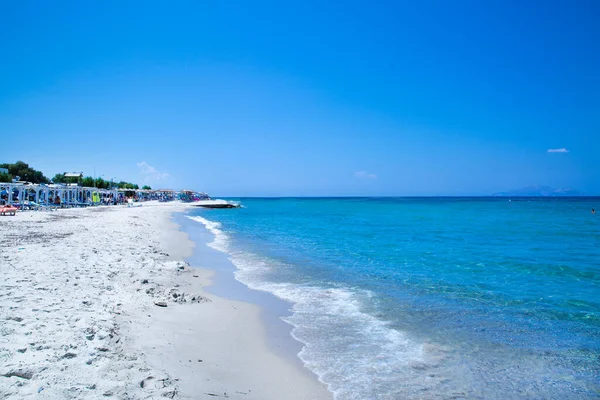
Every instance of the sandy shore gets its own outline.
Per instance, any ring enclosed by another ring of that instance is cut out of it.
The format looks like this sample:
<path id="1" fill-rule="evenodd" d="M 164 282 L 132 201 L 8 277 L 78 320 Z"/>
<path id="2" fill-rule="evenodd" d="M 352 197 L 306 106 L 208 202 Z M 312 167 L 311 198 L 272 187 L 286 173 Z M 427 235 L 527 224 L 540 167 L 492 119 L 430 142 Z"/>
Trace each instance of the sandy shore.
<path id="1" fill-rule="evenodd" d="M 171 221 L 171 212 L 184 210 L 183 205 L 148 203 L 136 208 L 114 207 L 19 213 L 16 217 L 0 217 L 0 268 L 3 278 L 0 284 L 0 398 L 137 398 L 328 399 L 332 395 L 314 377 L 294 363 L 275 355 L 267 347 L 265 331 L 256 306 L 208 295 L 201 288 L 209 282 L 211 272 L 188 266 L 183 259 L 191 254 L 194 245 Z"/>

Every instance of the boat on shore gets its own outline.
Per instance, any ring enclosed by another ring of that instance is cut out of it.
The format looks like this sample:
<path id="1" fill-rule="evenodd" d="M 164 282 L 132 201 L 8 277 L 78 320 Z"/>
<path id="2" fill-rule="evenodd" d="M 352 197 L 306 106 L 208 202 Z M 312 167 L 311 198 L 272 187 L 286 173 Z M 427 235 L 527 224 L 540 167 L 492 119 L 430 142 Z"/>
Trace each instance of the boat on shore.
<path id="1" fill-rule="evenodd" d="M 202 200 L 193 202 L 192 205 L 198 207 L 215 209 L 232 208 L 241 208 L 241 205 L 238 203 L 219 199 L 209 200 Z"/>

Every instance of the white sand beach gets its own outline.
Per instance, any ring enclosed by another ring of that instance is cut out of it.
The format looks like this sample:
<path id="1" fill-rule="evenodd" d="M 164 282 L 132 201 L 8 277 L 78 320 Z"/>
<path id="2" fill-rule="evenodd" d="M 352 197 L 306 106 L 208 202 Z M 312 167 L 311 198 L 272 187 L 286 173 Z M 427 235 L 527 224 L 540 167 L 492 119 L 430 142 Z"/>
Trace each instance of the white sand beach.
<path id="1" fill-rule="evenodd" d="M 202 288 L 210 282 L 210 272 L 188 265 L 183 259 L 191 254 L 194 245 L 171 221 L 172 212 L 185 210 L 182 204 L 149 202 L 140 207 L 129 208 L 120 206 L 60 210 L 52 212 L 20 212 L 14 217 L 0 217 L 0 398 L 112 398 L 125 399 L 168 398 L 195 399 L 327 399 L 332 397 L 324 385 L 306 370 L 268 350 L 266 331 L 260 319 L 260 309 L 253 305 L 206 294 Z"/>

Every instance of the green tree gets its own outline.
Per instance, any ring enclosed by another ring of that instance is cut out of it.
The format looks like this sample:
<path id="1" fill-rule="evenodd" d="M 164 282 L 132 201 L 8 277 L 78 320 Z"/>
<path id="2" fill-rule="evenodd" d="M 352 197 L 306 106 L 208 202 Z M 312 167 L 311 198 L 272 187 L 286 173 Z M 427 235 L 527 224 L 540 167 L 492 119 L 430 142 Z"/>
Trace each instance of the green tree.
<path id="1" fill-rule="evenodd" d="M 81 181 L 81 186 L 86 187 L 94 187 L 94 179 L 90 176 L 85 176 Z"/>
<path id="2" fill-rule="evenodd" d="M 82 185 L 83 178 L 79 177 L 80 176 L 74 177 L 68 177 L 64 176 L 64 173 L 57 173 L 52 179 L 53 183 L 67 184 L 71 184 L 75 183 L 81 185 Z"/>
<path id="3" fill-rule="evenodd" d="M 106 187 L 107 183 L 110 183 L 105 181 L 101 178 L 97 178 L 94 182 L 94 187 L 101 189 Z"/>
<path id="4" fill-rule="evenodd" d="M 0 172 L 0 182 L 12 182 L 13 176 L 7 173 L 1 172 Z"/>
<path id="5" fill-rule="evenodd" d="M 0 164 L 0 168 L 5 168 L 9 170 L 9 175 L 12 175 L 14 177 L 19 176 L 20 181 L 27 181 L 33 183 L 47 183 L 50 181 L 43 174 L 43 173 L 32 168 L 26 163 L 21 161 L 17 161 L 16 163 L 12 164 L 4 163 L 6 164 Z"/>
<path id="6" fill-rule="evenodd" d="M 141 189 L 146 190 L 151 190 L 151 187 L 147 185 L 145 185 L 141 187 L 143 188 Z"/>
<path id="7" fill-rule="evenodd" d="M 56 184 L 59 183 L 66 183 L 66 179 L 62 173 L 58 173 L 52 178 L 52 182 Z"/>

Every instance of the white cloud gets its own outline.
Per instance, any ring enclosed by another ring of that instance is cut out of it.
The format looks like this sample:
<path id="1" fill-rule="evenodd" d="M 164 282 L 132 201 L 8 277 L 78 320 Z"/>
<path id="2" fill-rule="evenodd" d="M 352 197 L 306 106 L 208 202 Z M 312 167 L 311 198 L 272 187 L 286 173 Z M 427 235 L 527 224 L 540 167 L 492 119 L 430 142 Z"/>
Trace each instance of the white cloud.
<path id="1" fill-rule="evenodd" d="M 139 168 L 141 173 L 146 176 L 145 181 L 155 180 L 157 181 L 162 180 L 168 177 L 170 175 L 167 173 L 161 172 L 155 169 L 155 168 L 144 161 L 137 163 L 138 168 Z"/>
<path id="2" fill-rule="evenodd" d="M 548 149 L 547 152 L 550 153 L 570 153 L 568 152 L 570 151 L 565 148 L 558 148 L 554 149 Z"/>
<path id="3" fill-rule="evenodd" d="M 365 171 L 357 171 L 359 172 L 355 172 L 355 177 L 362 179 L 377 179 L 377 175 L 373 173 L 369 173 Z"/>

